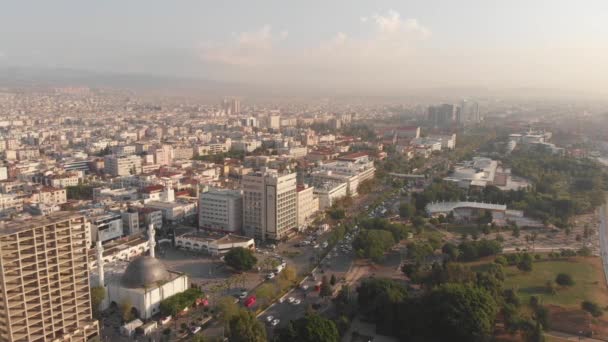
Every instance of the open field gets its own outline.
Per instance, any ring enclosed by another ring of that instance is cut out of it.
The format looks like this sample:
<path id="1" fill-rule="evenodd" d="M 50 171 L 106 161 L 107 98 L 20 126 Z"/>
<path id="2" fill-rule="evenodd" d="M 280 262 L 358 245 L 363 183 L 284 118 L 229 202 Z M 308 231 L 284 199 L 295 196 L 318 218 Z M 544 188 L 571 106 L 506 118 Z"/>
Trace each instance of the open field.
<path id="1" fill-rule="evenodd" d="M 533 272 L 523 272 L 512 266 L 506 267 L 505 272 L 506 278 L 504 287 L 516 289 L 523 302 L 527 302 L 532 295 L 539 296 L 544 304 L 551 304 L 571 308 L 579 308 L 582 300 L 591 300 L 603 305 L 608 304 L 608 290 L 605 285 L 603 272 L 600 259 L 595 257 L 582 258 L 578 257 L 564 260 L 547 260 L 534 262 Z M 545 287 L 548 280 L 554 281 L 558 273 L 567 273 L 571 275 L 576 283 L 573 287 L 558 288 L 557 294 L 553 295 L 548 293 Z"/>

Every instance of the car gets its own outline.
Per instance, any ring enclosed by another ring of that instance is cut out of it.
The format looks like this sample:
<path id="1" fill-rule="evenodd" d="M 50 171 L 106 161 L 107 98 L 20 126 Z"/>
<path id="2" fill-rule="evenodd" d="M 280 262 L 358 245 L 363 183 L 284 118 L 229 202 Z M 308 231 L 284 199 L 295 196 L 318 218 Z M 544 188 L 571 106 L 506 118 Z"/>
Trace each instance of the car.
<path id="1" fill-rule="evenodd" d="M 266 277 L 269 281 L 270 280 L 274 278 L 275 276 L 275 274 L 271 272 L 272 273 L 268 273 Z"/>
<path id="2" fill-rule="evenodd" d="M 308 291 L 309 286 L 304 284 L 301 286 L 302 290 L 306 291 L 307 289 Z"/>
<path id="3" fill-rule="evenodd" d="M 301 300 L 297 299 L 295 299 L 292 304 L 295 305 L 299 305 L 301 302 Z"/>
<path id="4" fill-rule="evenodd" d="M 282 298 L 279 298 L 279 303 L 283 303 L 285 301 L 284 297 L 280 297 Z"/>
<path id="5" fill-rule="evenodd" d="M 278 319 L 274 319 L 271 323 L 272 326 L 277 326 L 280 322 L 280 320 Z"/>
<path id="6" fill-rule="evenodd" d="M 238 296 L 240 299 L 244 299 L 248 296 L 248 292 L 246 291 L 242 291 Z"/>
<path id="7" fill-rule="evenodd" d="M 296 299 L 293 297 L 288 297 L 288 301 L 289 303 L 293 303 Z"/>
<path id="8" fill-rule="evenodd" d="M 266 317 L 266 321 L 268 322 L 272 322 L 274 319 L 275 318 L 271 315 L 270 315 Z"/>
<path id="9" fill-rule="evenodd" d="M 191 327 L 190 330 L 191 333 L 194 334 L 199 333 L 197 332 L 201 331 L 201 327 L 199 326 L 193 326 L 195 327 Z"/>
<path id="10" fill-rule="evenodd" d="M 160 324 L 162 325 L 166 324 L 170 322 L 172 318 L 172 316 L 164 316 L 166 317 L 162 317 L 159 321 Z"/>

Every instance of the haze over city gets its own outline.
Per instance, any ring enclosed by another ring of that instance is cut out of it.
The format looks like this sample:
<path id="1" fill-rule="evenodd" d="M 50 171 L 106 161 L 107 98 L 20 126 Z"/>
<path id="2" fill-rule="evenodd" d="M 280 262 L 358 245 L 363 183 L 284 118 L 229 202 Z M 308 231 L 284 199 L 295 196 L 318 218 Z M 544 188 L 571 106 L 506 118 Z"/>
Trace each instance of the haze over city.
<path id="1" fill-rule="evenodd" d="M 0 16 L 0 68 L 20 67 L 53 69 L 62 68 L 109 73 L 154 75 L 195 78 L 287 89 L 315 89 L 374 94 L 396 94 L 406 89 L 453 88 L 509 89 L 555 89 L 603 95 L 608 85 L 608 27 L 605 23 L 608 5 L 605 1 L 518 1 L 498 2 L 477 0 L 429 2 L 413 1 L 311 1 L 303 3 L 232 1 L 223 2 L 197 1 L 168 2 L 164 1 L 108 1 L 88 3 L 61 0 L 41 3 L 17 2 L 3 7 Z"/>
<path id="2" fill-rule="evenodd" d="M 494 1 L 486 0 L 436 1 L 189 1 L 23 1 L 0 5 L 0 342 L 180 342 L 525 342 L 608 341 L 608 29 L 608 1 Z"/>

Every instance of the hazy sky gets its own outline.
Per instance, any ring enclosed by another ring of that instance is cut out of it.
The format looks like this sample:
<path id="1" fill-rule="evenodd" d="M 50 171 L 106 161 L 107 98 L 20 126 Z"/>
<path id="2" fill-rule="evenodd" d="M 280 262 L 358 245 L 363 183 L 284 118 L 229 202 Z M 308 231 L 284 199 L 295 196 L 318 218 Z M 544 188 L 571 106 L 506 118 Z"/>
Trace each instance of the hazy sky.
<path id="1" fill-rule="evenodd" d="M 359 0 L 321 1 L 251 1 L 123 0 L 75 1 L 5 1 L 0 8 L 0 66 L 66 67 L 92 70 L 200 77 L 210 79 L 266 84 L 293 84 L 363 90 L 386 90 L 435 87 L 544 87 L 591 90 L 608 89 L 608 0 L 485 0 L 363 1 Z"/>

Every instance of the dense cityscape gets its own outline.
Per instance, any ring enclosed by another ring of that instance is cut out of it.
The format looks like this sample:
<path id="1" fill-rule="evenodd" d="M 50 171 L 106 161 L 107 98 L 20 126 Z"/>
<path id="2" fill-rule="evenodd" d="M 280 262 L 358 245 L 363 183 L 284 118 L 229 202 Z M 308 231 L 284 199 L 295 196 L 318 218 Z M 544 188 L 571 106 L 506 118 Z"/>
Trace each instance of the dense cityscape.
<path id="1" fill-rule="evenodd" d="M 561 0 L 551 4 L 488 4 L 467 0 L 470 5 L 391 4 L 400 10 L 374 10 L 363 2 L 318 4 L 319 9 L 275 4 L 230 6 L 203 2 L 84 5 L 64 0 L 33 10 L 22 4 L 9 5 L 0 18 L 0 54 L 0 342 L 91 341 L 371 342 L 608 341 L 608 102 L 602 87 L 608 79 L 597 35 L 605 26 L 605 4 L 592 1 L 583 9 Z M 567 33 L 560 31 L 566 19 L 573 24 Z"/>

